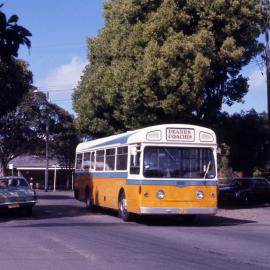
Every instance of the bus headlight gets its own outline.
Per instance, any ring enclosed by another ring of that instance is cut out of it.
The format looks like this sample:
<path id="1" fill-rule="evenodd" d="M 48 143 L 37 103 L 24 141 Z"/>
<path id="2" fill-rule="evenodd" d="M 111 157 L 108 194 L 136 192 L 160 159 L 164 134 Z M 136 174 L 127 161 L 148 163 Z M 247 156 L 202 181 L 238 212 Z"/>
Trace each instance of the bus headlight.
<path id="1" fill-rule="evenodd" d="M 163 190 L 159 190 L 156 194 L 156 197 L 159 199 L 163 199 L 165 196 L 165 192 Z"/>
<path id="2" fill-rule="evenodd" d="M 196 195 L 197 199 L 203 199 L 204 197 L 204 192 L 199 190 L 199 191 L 196 192 Z"/>

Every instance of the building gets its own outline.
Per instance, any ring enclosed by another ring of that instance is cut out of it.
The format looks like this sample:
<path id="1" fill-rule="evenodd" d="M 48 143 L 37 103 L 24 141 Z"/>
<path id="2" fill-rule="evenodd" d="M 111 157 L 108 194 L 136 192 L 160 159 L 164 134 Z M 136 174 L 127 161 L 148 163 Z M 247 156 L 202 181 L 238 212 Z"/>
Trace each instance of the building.
<path id="1" fill-rule="evenodd" d="M 11 175 L 22 176 L 26 178 L 28 182 L 32 182 L 34 187 L 38 189 L 44 189 L 45 180 L 46 162 L 46 158 L 33 155 L 23 155 L 11 160 L 8 164 L 9 174 Z M 65 190 L 68 189 L 73 189 L 73 174 L 71 171 L 64 168 L 60 166 L 58 161 L 55 159 L 49 159 L 48 176 L 48 190 L 59 189 Z"/>

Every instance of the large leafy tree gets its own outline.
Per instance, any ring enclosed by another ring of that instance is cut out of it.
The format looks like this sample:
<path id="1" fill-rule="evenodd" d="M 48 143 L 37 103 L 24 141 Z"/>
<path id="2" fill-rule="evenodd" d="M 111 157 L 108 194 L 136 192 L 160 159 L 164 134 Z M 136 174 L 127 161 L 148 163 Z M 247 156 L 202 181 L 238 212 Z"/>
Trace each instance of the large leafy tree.
<path id="1" fill-rule="evenodd" d="M 123 0 L 109 0 L 105 2 L 105 25 L 99 34 L 97 38 L 89 39 L 88 45 L 89 51 L 89 62 L 73 97 L 75 111 L 78 113 L 77 124 L 82 131 L 98 136 L 147 125 L 168 122 L 190 121 L 195 120 L 212 122 L 224 103 L 229 105 L 241 101 L 248 90 L 247 79 L 240 74 L 241 68 L 249 63 L 252 58 L 262 51 L 263 46 L 257 39 L 264 28 L 266 20 L 266 11 L 262 9 L 260 0 L 159 0 L 141 0 L 137 1 Z"/>
<path id="2" fill-rule="evenodd" d="M 12 15 L 8 20 L 4 13 L 0 9 L 0 103 L 0 117 L 9 111 L 13 109 L 18 105 L 22 98 L 28 91 L 31 87 L 32 81 L 32 73 L 28 69 L 28 67 L 26 63 L 20 60 L 16 59 L 20 45 L 24 45 L 30 48 L 31 43 L 29 39 L 31 33 L 25 28 L 19 25 L 18 24 L 18 15 Z M 3 5 L 0 5 L 0 8 L 1 9 Z"/>

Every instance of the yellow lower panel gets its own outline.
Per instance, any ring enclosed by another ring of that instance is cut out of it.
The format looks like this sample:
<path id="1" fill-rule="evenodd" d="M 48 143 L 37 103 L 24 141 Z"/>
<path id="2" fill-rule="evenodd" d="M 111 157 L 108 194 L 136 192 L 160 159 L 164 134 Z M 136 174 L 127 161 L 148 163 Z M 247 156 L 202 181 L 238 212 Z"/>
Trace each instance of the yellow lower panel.
<path id="1" fill-rule="evenodd" d="M 128 200 L 128 210 L 135 213 L 140 213 L 140 207 L 153 208 L 190 208 L 217 208 L 217 186 L 193 186 L 181 187 L 169 186 L 141 185 L 141 195 L 134 198 L 134 200 Z M 157 199 L 156 194 L 159 190 L 163 190 L 165 194 L 164 199 Z M 205 195 L 203 199 L 198 199 L 196 196 L 196 191 L 203 191 L 204 195 Z M 144 195 L 147 194 L 147 196 Z"/>
<path id="2" fill-rule="evenodd" d="M 180 208 L 217 208 L 217 186 L 196 186 L 178 187 L 172 186 L 150 185 L 126 185 L 126 178 L 116 178 L 112 179 L 108 178 L 93 178 L 92 181 L 89 177 L 80 179 L 75 186 L 79 191 L 79 199 L 83 201 L 85 200 L 85 190 L 87 186 L 92 190 L 92 196 L 95 205 L 114 209 L 118 209 L 118 198 L 120 190 L 124 189 L 126 195 L 128 211 L 131 212 L 140 214 L 140 207 L 153 208 L 171 208 L 175 207 Z M 155 196 L 158 190 L 163 190 L 165 193 L 165 199 L 159 199 Z M 202 199 L 197 199 L 196 194 L 197 190 L 203 191 L 206 196 Z M 148 196 L 144 196 L 147 192 Z"/>
<path id="3" fill-rule="evenodd" d="M 98 178 L 93 178 L 92 182 L 93 192 L 93 200 L 95 205 L 116 209 L 118 209 L 118 199 L 119 191 L 125 186 L 126 180 L 127 179 L 116 178 L 118 179 Z"/>

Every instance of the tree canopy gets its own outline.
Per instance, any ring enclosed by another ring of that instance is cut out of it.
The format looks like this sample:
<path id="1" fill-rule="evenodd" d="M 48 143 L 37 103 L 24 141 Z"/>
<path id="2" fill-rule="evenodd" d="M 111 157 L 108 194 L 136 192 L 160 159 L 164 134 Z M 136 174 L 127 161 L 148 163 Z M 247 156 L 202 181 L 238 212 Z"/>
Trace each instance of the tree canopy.
<path id="1" fill-rule="evenodd" d="M 268 126 L 267 117 L 267 113 L 258 113 L 254 110 L 246 112 L 236 113 L 231 116 L 225 113 L 219 116 L 219 121 L 214 127 L 216 131 L 219 142 L 225 142 L 230 150 L 228 156 L 230 162 L 230 166 L 235 170 L 239 171 L 243 171 L 245 175 L 252 175 L 255 167 L 260 168 L 265 168 L 267 165 L 267 154 L 269 146 L 270 130 Z"/>
<path id="2" fill-rule="evenodd" d="M 0 54 L 1 59 L 8 60 L 9 60 L 13 57 L 17 57 L 18 55 L 19 46 L 22 45 L 26 45 L 29 49 L 31 45 L 31 43 L 28 37 L 32 36 L 32 35 L 29 30 L 28 30 L 24 27 L 18 24 L 19 17 L 16 15 L 12 15 L 8 20 L 5 14 L 0 10 Z M 0 9 L 3 7 L 3 4 L 0 4 Z"/>
<path id="3" fill-rule="evenodd" d="M 5 14 L 0 10 L 0 117 L 15 108 L 19 103 L 32 86 L 32 73 L 28 69 L 28 65 L 24 61 L 16 59 L 20 45 L 25 45 L 30 48 L 31 43 L 28 37 L 32 34 L 25 28 L 17 24 L 18 20 L 18 15 L 12 15 L 8 20 Z M 0 9 L 1 9 L 3 5 L 4 4 L 0 5 Z"/>
<path id="4" fill-rule="evenodd" d="M 257 39 L 264 29 L 266 22 L 266 11 L 262 9 L 260 0 L 180 0 L 141 0 L 137 1 L 117 0 L 107 0 L 104 7 L 105 25 L 96 38 L 90 38 L 88 42 L 89 62 L 73 97 L 74 108 L 78 115 L 77 123 L 80 130 L 95 136 L 100 136 L 153 124 L 198 120 L 212 122 L 224 103 L 230 105 L 236 102 L 241 102 L 248 89 L 247 78 L 240 74 L 241 68 L 249 63 L 252 58 L 262 51 L 263 46 Z"/>
<path id="5" fill-rule="evenodd" d="M 24 154 L 35 154 L 41 156 L 45 156 L 45 143 L 46 124 L 49 128 L 49 155 L 55 157 L 60 161 L 60 165 L 68 169 L 72 168 L 74 163 L 74 156 L 75 148 L 78 142 L 78 135 L 73 123 L 73 118 L 64 110 L 55 104 L 48 102 L 44 93 L 38 92 L 31 90 L 24 98 L 20 104 L 15 110 L 11 111 L 0 118 L 0 175 L 5 174 L 6 168 L 9 161 L 18 156 Z"/>

